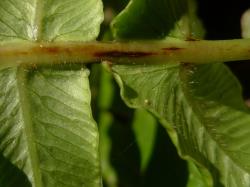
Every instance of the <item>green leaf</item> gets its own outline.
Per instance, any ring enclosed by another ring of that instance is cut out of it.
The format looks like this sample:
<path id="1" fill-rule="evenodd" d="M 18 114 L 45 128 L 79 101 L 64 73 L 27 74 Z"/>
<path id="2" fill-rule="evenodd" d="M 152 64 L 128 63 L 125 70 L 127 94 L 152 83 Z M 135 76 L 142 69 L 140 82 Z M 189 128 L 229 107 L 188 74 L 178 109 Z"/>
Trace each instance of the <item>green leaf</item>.
<path id="1" fill-rule="evenodd" d="M 98 125 L 99 123 L 100 141 L 100 149 L 102 165 L 102 171 L 103 179 L 106 183 L 108 187 L 117 187 L 118 185 L 118 179 L 117 174 L 113 166 L 112 167 L 111 159 L 112 141 L 109 135 L 109 131 L 110 131 L 112 125 L 114 125 L 113 122 L 114 120 L 112 114 L 108 112 L 102 111 L 100 114 L 99 121 Z"/>
<path id="2" fill-rule="evenodd" d="M 120 65 L 112 66 L 112 69 L 115 74 L 116 79 L 121 88 L 121 93 L 122 97 L 128 106 L 135 108 L 144 108 L 148 110 L 162 120 L 162 116 L 168 115 L 166 116 L 171 119 L 176 115 L 173 106 L 166 108 L 168 106 L 164 102 L 166 99 L 166 102 L 175 98 L 175 92 L 178 87 L 179 82 L 178 78 L 179 64 L 173 63 L 174 64 L 169 63 L 165 65 L 149 65 L 145 66 L 139 65 Z M 169 130 L 170 135 L 177 146 L 177 136 L 175 131 L 171 125 L 168 122 L 162 121 L 167 129 Z M 155 112 L 155 107 L 157 107 L 157 112 Z M 152 106 L 154 110 L 151 110 Z"/>
<path id="3" fill-rule="evenodd" d="M 98 156 L 98 137 L 96 125 L 91 116 L 90 101 L 90 94 L 88 82 L 88 71 L 84 69 L 76 71 L 57 69 L 47 69 L 40 68 L 40 70 L 28 72 L 22 68 L 2 70 L 0 74 L 1 78 L 1 90 L 3 90 L 0 98 L 1 102 L 1 141 L 0 148 L 4 156 L 14 164 L 25 172 L 33 186 L 79 186 L 83 185 L 90 186 L 100 186 L 100 176 Z"/>
<path id="4" fill-rule="evenodd" d="M 130 107 L 147 109 L 159 118 L 168 131 L 179 151 L 182 157 L 199 165 L 199 170 L 190 169 L 189 185 L 193 185 L 192 175 L 204 177 L 199 182 L 195 181 L 197 185 L 214 186 L 227 186 L 231 187 L 238 186 L 246 187 L 250 186 L 249 151 L 250 146 L 248 139 L 250 131 L 249 122 L 250 116 L 248 111 L 245 106 L 241 96 L 241 89 L 238 82 L 227 68 L 223 64 L 203 65 L 197 66 L 175 62 L 171 64 L 163 65 L 116 65 L 112 67 L 118 82 L 121 88 L 121 94 L 124 100 Z M 130 31 L 125 30 L 121 26 L 133 19 L 138 19 L 137 14 L 133 10 L 128 8 L 133 6 L 134 1 L 131 1 L 130 6 L 114 20 L 113 29 L 115 36 L 119 38 L 130 37 Z M 198 24 L 192 28 L 192 21 L 195 16 L 195 7 L 193 7 L 192 1 L 187 1 L 189 6 L 188 20 L 187 20 L 190 33 L 199 31 Z M 172 0 L 161 1 L 162 8 L 158 8 L 158 14 L 153 14 L 149 11 L 145 12 L 154 18 L 150 19 L 160 19 L 161 12 L 168 10 L 177 11 L 176 6 L 168 7 L 163 6 Z M 179 21 L 169 34 L 181 35 L 182 30 L 177 30 L 183 28 L 185 37 L 190 37 L 187 33 L 187 27 Z M 148 35 L 155 37 L 150 30 L 144 29 L 145 34 L 141 31 L 141 37 L 148 38 Z M 165 19 L 171 19 L 174 23 L 178 14 L 175 18 L 166 17 Z M 186 1 L 183 1 L 178 3 L 182 7 Z M 128 18 L 124 14 L 129 14 L 132 16 Z M 144 2 L 142 1 L 137 1 L 138 4 Z M 153 3 L 148 5 L 153 7 Z M 140 31 L 139 24 L 137 30 Z M 206 171 L 210 170 L 210 174 Z"/>
<path id="5" fill-rule="evenodd" d="M 193 0 L 182 0 L 178 1 L 166 0 L 158 0 L 156 4 L 152 1 L 144 1 L 146 0 L 135 1 L 131 0 L 126 9 L 119 14 L 114 20 L 112 24 L 112 30 L 115 38 L 124 39 L 129 39 L 133 38 L 146 39 L 151 38 L 153 39 L 166 37 L 166 35 L 179 38 L 197 38 L 203 37 L 204 31 L 200 22 L 196 15 L 196 6 Z M 179 65 L 174 62 L 166 66 L 143 66 L 113 66 L 117 75 L 116 77 L 122 88 L 122 96 L 127 104 L 131 107 L 140 108 L 145 108 L 144 105 L 151 105 L 151 98 L 143 98 L 140 104 L 132 103 L 133 99 L 142 98 L 140 94 L 145 93 L 144 90 L 140 90 L 139 94 L 125 84 L 119 74 L 122 73 L 133 74 L 133 71 L 137 71 L 136 75 L 141 79 L 147 79 L 147 83 L 145 87 L 151 83 L 151 81 L 156 82 L 152 90 L 146 90 L 155 92 L 152 98 L 156 99 L 155 94 L 159 88 L 158 84 L 162 82 L 162 76 L 158 75 L 158 70 L 164 74 L 168 75 L 173 78 L 173 86 L 176 82 L 173 71 L 178 71 Z M 178 149 L 177 135 L 175 131 L 169 123 L 163 122 L 168 131 L 168 132 L 171 137 Z M 148 79 L 145 76 L 149 72 L 155 73 L 154 76 Z M 163 102 L 159 99 L 156 103 L 162 107 Z M 159 119 L 163 118 L 154 112 L 153 112 Z M 190 169 L 190 176 L 195 175 Z M 143 17 L 137 13 L 139 12 L 143 12 Z M 170 112 L 166 115 L 176 115 Z M 153 15 L 152 10 L 157 8 Z M 168 84 L 163 86 L 167 88 Z M 129 77 L 123 78 L 125 80 Z M 148 24 L 149 21 L 152 24 Z M 145 24 L 147 28 L 145 29 Z"/>
<path id="6" fill-rule="evenodd" d="M 116 17 L 112 24 L 112 30 L 115 38 L 126 39 L 151 39 L 162 38 L 166 36 L 169 31 L 173 29 L 176 21 L 177 21 L 186 13 L 187 1 L 179 0 L 146 0 L 148 1 L 142 0 L 131 0 L 127 7 Z M 172 10 L 177 12 L 174 12 L 176 16 L 173 21 L 173 14 Z M 173 6 L 173 10 L 168 8 Z"/>
<path id="7" fill-rule="evenodd" d="M 5 158 L 25 173 L 33 187 L 52 186 L 87 186 L 92 187 L 101 186 L 101 180 L 98 145 L 98 133 L 96 125 L 92 117 L 90 105 L 90 93 L 88 79 L 88 70 L 84 67 L 65 66 L 61 65 L 57 67 L 40 67 L 33 69 L 28 69 L 21 67 L 2 69 L 0 72 L 0 111 L 0 151 Z M 2 0 L 0 3 L 0 43 L 13 41 L 24 42 L 27 40 L 35 41 L 88 41 L 93 40 L 98 36 L 100 24 L 103 19 L 102 4 L 100 0 Z M 7 171 L 10 171 L 11 165 Z M 3 163 L 1 159 L 0 165 Z M 6 184 L 0 184 L 2 186 Z"/>
<path id="8" fill-rule="evenodd" d="M 102 168 L 102 172 L 103 180 L 107 185 L 109 187 L 117 187 L 118 185 L 118 177 L 114 167 L 111 162 L 112 140 L 110 136 L 110 129 L 111 129 L 114 122 L 114 118 L 111 112 L 110 111 L 114 97 L 114 87 L 112 75 L 105 70 L 103 66 L 98 65 L 97 68 L 101 71 L 99 72 L 100 78 L 100 82 L 99 89 L 100 89 L 97 96 L 98 101 L 97 103 L 99 111 L 98 112 L 98 121 L 100 137 L 100 151 Z"/>
<path id="9" fill-rule="evenodd" d="M 192 163 L 193 162 L 188 162 L 189 171 L 190 171 L 187 187 L 208 187 L 208 184 L 207 186 L 206 180 L 209 180 L 210 174 L 205 170 L 204 172 L 203 168 L 197 167 L 198 166 Z M 206 179 L 205 177 L 207 173 L 208 177 Z"/>
<path id="10" fill-rule="evenodd" d="M 119 72 L 118 82 L 122 88 L 122 95 L 129 106 L 147 109 L 159 117 L 162 122 L 169 131 L 182 156 L 187 159 L 191 158 L 197 162 L 210 170 L 214 180 L 214 186 L 218 186 L 222 184 L 224 186 L 249 186 L 248 149 L 249 123 L 250 117 L 240 97 L 241 92 L 238 84 L 228 70 L 224 65 L 217 64 L 212 66 L 208 65 L 193 67 L 190 69 L 185 66 L 181 68 L 177 65 L 168 66 L 164 65 L 147 67 L 139 66 L 117 66 L 113 67 L 114 72 Z M 208 182 L 209 187 L 212 181 Z"/>
<path id="11" fill-rule="evenodd" d="M 103 19 L 102 4 L 100 0 L 21 0 L 23 1 L 15 0 L 2 0 L 0 3 L 0 41 L 19 40 L 24 40 L 63 41 L 67 40 L 74 41 L 87 41 L 95 39 L 98 36 L 100 24 Z"/>
<path id="12" fill-rule="evenodd" d="M 137 109 L 134 114 L 133 123 L 133 129 L 140 153 L 141 161 L 141 171 L 142 173 L 146 171 L 148 165 L 154 149 L 156 134 L 157 126 L 157 122 L 155 118 L 150 114 L 146 111 L 141 109 Z"/>

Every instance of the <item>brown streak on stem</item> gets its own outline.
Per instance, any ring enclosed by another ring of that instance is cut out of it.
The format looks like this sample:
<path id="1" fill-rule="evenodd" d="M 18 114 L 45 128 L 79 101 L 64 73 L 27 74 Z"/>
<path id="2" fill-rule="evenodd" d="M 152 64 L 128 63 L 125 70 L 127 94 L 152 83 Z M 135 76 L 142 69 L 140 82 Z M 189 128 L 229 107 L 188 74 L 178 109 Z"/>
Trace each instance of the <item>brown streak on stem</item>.
<path id="1" fill-rule="evenodd" d="M 66 50 L 59 47 L 34 47 L 32 50 L 32 51 L 41 53 L 54 54 L 58 54 L 62 52 L 66 52 Z"/>
<path id="2" fill-rule="evenodd" d="M 106 52 L 98 52 L 94 53 L 94 56 L 99 57 L 111 57 L 115 58 L 126 57 L 139 58 L 149 56 L 156 55 L 155 53 L 149 52 L 144 52 L 128 51 L 108 51 Z"/>
<path id="3" fill-rule="evenodd" d="M 174 51 L 183 50 L 184 48 L 175 47 L 172 47 L 168 48 L 162 48 L 163 51 L 168 52 Z"/>
<path id="4" fill-rule="evenodd" d="M 18 56 L 19 55 L 20 55 L 24 56 L 29 54 L 29 52 L 21 51 L 17 51 L 19 52 L 13 53 Z M 5 52 L 5 54 L 6 54 L 6 53 Z M 10 54 L 11 56 L 11 53 Z"/>

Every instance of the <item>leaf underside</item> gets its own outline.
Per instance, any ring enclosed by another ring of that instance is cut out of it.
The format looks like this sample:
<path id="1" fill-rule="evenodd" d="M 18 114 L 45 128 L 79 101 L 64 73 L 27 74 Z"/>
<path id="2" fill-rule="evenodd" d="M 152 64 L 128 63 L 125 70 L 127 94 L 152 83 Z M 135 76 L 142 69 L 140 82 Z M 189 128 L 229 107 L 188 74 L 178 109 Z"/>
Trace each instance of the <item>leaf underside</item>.
<path id="1" fill-rule="evenodd" d="M 88 78 L 89 71 L 84 67 L 76 66 L 65 66 L 61 65 L 54 67 L 36 67 L 28 69 L 24 67 L 19 67 L 4 69 L 0 69 L 0 111 L 0 151 L 4 159 L 0 159 L 0 165 L 6 166 L 4 158 L 13 163 L 6 170 L 2 170 L 0 175 L 4 176 L 2 173 L 11 173 L 14 166 L 19 172 L 12 173 L 14 178 L 17 177 L 19 181 L 23 181 L 25 187 L 31 185 L 35 187 L 50 186 L 86 186 L 92 187 L 101 186 L 101 179 L 99 159 L 98 144 L 99 140 L 97 127 L 92 117 L 90 105 L 90 92 Z M 24 0 L 1 0 L 0 5 L 0 43 L 14 41 L 16 42 L 35 41 L 88 41 L 93 40 L 98 36 L 100 24 L 103 19 L 102 4 L 100 0 Z M 8 186 L 8 180 L 0 180 L 2 186 Z M 29 181 L 24 177 L 24 173 Z"/>
<path id="2" fill-rule="evenodd" d="M 243 102 L 239 83 L 225 65 L 221 64 L 203 65 L 194 65 L 187 63 L 172 62 L 165 65 L 113 65 L 112 69 L 117 80 L 121 88 L 121 94 L 124 100 L 130 107 L 137 108 L 143 108 L 153 113 L 162 123 L 166 127 L 182 158 L 189 160 L 190 172 L 188 186 L 222 186 L 233 187 L 237 186 L 250 187 L 250 179 L 249 154 L 250 144 L 248 140 L 250 133 L 250 115 Z M 145 0 L 139 1 L 132 1 L 122 13 L 113 21 L 112 28 L 115 37 L 120 38 L 129 38 L 133 30 L 140 31 L 130 38 L 137 38 L 138 34 L 141 38 L 157 38 L 156 34 L 161 32 L 161 28 L 154 28 L 149 24 L 150 29 L 141 30 L 140 25 L 143 20 L 138 18 L 136 11 L 136 7 L 143 6 L 141 7 L 150 6 L 142 13 L 152 17 L 148 21 L 155 19 L 160 21 L 162 19 L 161 14 L 167 11 L 178 13 L 178 7 L 169 5 L 174 2 L 170 0 L 161 0 L 161 6 L 157 6 L 153 1 Z M 203 35 L 195 32 L 201 31 L 200 26 L 195 15 L 195 5 L 193 1 L 189 0 L 178 1 L 180 7 L 185 7 L 187 11 L 182 11 L 180 15 L 163 18 L 176 23 L 176 18 L 180 19 L 172 30 L 166 27 L 166 32 L 173 36 L 179 36 L 189 38 L 193 35 L 199 36 Z M 152 6 L 158 9 L 158 14 L 152 14 L 148 9 Z M 123 28 L 122 25 L 126 25 L 131 22 L 138 22 L 130 29 L 130 27 Z M 156 29 L 156 32 L 152 33 L 151 29 Z"/>

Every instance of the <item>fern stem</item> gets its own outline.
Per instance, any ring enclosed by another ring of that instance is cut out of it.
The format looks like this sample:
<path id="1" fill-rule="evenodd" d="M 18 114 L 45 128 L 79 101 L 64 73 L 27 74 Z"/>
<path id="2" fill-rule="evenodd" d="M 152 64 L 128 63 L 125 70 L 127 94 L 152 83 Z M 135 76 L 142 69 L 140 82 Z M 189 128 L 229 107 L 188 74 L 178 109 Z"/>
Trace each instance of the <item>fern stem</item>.
<path id="1" fill-rule="evenodd" d="M 119 64 L 128 64 L 133 63 L 137 64 L 142 63 L 142 64 L 155 63 L 166 63 L 176 61 L 186 63 L 208 63 L 245 60 L 250 60 L 250 39 L 221 40 L 213 41 L 204 40 L 194 41 L 184 41 L 171 39 L 166 41 L 144 41 L 122 42 L 55 42 L 51 43 L 47 42 L 39 43 L 31 42 L 21 43 L 0 43 L 0 67 L 5 67 L 14 66 L 22 64 L 27 65 L 33 65 L 59 63 L 89 63 L 107 60 Z"/>

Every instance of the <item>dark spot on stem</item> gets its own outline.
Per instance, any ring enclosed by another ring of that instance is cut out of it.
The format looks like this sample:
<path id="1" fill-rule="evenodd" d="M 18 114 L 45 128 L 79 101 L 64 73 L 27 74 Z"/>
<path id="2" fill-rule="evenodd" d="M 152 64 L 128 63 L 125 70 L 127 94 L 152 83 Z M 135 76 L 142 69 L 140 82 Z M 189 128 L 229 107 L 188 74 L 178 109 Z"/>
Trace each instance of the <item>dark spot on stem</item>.
<path id="1" fill-rule="evenodd" d="M 44 50 L 48 53 L 52 53 L 53 54 L 57 53 L 61 51 L 58 47 L 50 47 L 48 48 L 41 48 Z"/>
<path id="2" fill-rule="evenodd" d="M 35 47 L 32 49 L 34 52 L 38 52 L 37 51 L 42 53 L 56 55 L 57 54 L 64 53 L 71 54 L 72 52 L 71 50 L 67 48 L 57 47 L 48 47 L 44 46 L 46 47 L 42 46 L 44 47 Z"/>
<path id="3" fill-rule="evenodd" d="M 94 55 L 97 57 L 109 57 L 113 58 L 126 57 L 139 58 L 148 56 L 155 55 L 155 53 L 149 52 L 145 52 L 129 51 L 110 51 L 106 52 L 96 52 Z"/>
<path id="4" fill-rule="evenodd" d="M 167 52 L 172 51 L 182 50 L 184 48 L 174 47 L 170 47 L 168 48 L 163 48 L 161 49 Z"/>

